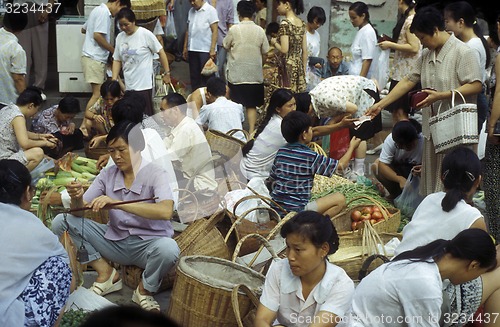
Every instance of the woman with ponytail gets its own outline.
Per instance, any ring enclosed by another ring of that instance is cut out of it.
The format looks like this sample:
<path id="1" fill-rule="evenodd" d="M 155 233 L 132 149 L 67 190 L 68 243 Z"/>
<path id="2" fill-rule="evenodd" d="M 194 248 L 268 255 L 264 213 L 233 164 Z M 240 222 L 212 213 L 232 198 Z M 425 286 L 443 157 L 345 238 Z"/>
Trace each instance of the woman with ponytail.
<path id="1" fill-rule="evenodd" d="M 352 43 L 351 48 L 352 59 L 349 72 L 350 75 L 359 75 L 364 77 L 371 78 L 375 76 L 375 68 L 377 65 L 378 58 L 374 57 L 377 44 L 377 32 L 372 25 L 370 21 L 370 16 L 367 4 L 363 2 L 359 1 L 353 3 L 349 8 L 349 17 L 353 26 L 359 29 Z"/>
<path id="2" fill-rule="evenodd" d="M 480 131 L 488 113 L 488 102 L 485 94 L 486 90 L 485 84 L 486 78 L 486 69 L 490 66 L 491 57 L 490 50 L 487 42 L 483 35 L 483 32 L 478 24 L 474 9 L 467 1 L 459 1 L 447 5 L 444 10 L 444 15 L 446 27 L 446 30 L 455 34 L 455 36 L 466 44 L 471 48 L 477 51 L 481 67 L 483 70 L 483 76 L 482 81 L 483 85 L 482 92 L 478 94 L 477 104 L 478 110 L 478 131 Z"/>
<path id="3" fill-rule="evenodd" d="M 296 109 L 296 101 L 292 92 L 287 89 L 277 89 L 272 95 L 269 102 L 265 116 L 256 131 L 254 137 L 242 148 L 243 157 L 240 163 L 240 169 L 243 175 L 249 180 L 255 177 L 268 178 L 274 159 L 278 150 L 287 143 L 281 133 L 281 121 L 288 113 Z"/>
<path id="4" fill-rule="evenodd" d="M 31 177 L 27 168 L 17 160 L 3 159 L 0 163 L 0 219 L 2 228 L 0 230 L 0 247 L 2 251 L 2 264 L 0 270 L 0 326 L 57 326 L 56 322 L 63 309 L 70 294 L 71 274 L 68 256 L 57 236 L 44 226 L 40 219 L 28 211 L 31 206 L 34 189 L 31 185 Z"/>
<path id="5" fill-rule="evenodd" d="M 481 181 L 481 163 L 474 151 L 464 147 L 457 147 L 444 157 L 441 169 L 441 177 L 444 187 L 444 192 L 439 192 L 428 195 L 417 208 L 410 222 L 403 230 L 403 238 L 401 244 L 396 248 L 395 255 L 441 238 L 449 240 L 465 229 L 472 228 L 486 229 L 485 221 L 480 211 L 468 203 L 472 203 L 472 197 Z"/>
<path id="6" fill-rule="evenodd" d="M 377 44 L 383 50 L 389 49 L 394 50 L 394 59 L 392 65 L 390 86 L 389 90 L 392 90 L 398 82 L 410 72 L 411 67 L 415 66 L 417 60 L 421 53 L 422 47 L 421 43 L 414 33 L 410 32 L 410 28 L 415 14 L 415 0 L 398 0 L 398 10 L 400 14 L 396 25 L 393 30 L 392 40 L 384 40 Z M 407 119 L 410 112 L 410 107 L 407 95 L 405 94 L 385 109 L 392 113 L 394 123 Z M 413 90 L 419 89 L 421 85 L 416 85 Z"/>
<path id="7" fill-rule="evenodd" d="M 301 327 L 312 326 L 335 327 L 350 305 L 354 288 L 354 284 L 343 269 L 329 262 L 327 256 L 335 253 L 339 246 L 339 237 L 329 217 L 313 211 L 302 211 L 285 223 L 280 232 L 287 245 L 286 254 L 287 258 L 273 262 L 268 271 L 254 322 L 254 327 L 264 327 L 277 326 L 276 322 L 281 326 L 292 326 Z"/>
<path id="8" fill-rule="evenodd" d="M 401 253 L 390 262 L 379 267 L 362 280 L 355 291 L 349 313 L 343 320 L 342 326 L 365 326 L 369 327 L 386 326 L 396 327 L 404 326 L 447 326 L 459 326 L 469 321 L 481 304 L 485 304 L 485 317 L 490 316 L 489 322 L 497 321 L 498 315 L 490 314 L 500 304 L 492 302 L 499 299 L 500 269 L 495 269 L 497 264 L 495 245 L 488 233 L 479 229 L 466 229 L 450 240 L 439 239 L 409 251 Z M 457 317 L 455 323 L 452 317 Z"/>

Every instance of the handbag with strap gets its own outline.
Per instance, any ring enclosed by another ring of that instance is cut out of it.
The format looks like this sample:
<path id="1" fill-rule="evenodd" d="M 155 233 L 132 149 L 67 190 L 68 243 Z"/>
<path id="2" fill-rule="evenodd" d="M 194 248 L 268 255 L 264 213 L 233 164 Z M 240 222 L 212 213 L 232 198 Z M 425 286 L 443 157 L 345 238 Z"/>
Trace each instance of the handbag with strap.
<path id="1" fill-rule="evenodd" d="M 429 122 L 430 131 L 435 149 L 435 153 L 439 153 L 459 145 L 474 144 L 478 143 L 479 137 L 477 128 L 478 120 L 477 105 L 473 103 L 467 103 L 463 95 L 458 90 L 452 90 L 452 94 L 451 109 L 441 112 L 441 105 L 439 106 L 437 115 L 430 117 Z M 455 105 L 455 97 L 458 92 L 464 104 Z"/>

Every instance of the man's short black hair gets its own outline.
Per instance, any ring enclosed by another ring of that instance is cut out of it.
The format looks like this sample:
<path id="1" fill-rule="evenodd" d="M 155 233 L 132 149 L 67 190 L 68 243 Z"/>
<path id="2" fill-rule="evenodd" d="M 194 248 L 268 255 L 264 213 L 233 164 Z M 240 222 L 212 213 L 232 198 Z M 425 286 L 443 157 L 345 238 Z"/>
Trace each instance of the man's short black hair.
<path id="1" fill-rule="evenodd" d="M 256 11 L 256 6 L 254 2 L 252 1 L 239 1 L 237 5 L 237 12 L 241 17 L 248 18 L 252 18 L 252 17 Z"/>
<path id="2" fill-rule="evenodd" d="M 163 97 L 162 100 L 164 100 L 167 102 L 168 108 L 178 107 L 182 114 L 186 115 L 187 111 L 187 102 L 186 100 L 181 94 L 177 93 L 169 93 L 169 94 Z"/>
<path id="3" fill-rule="evenodd" d="M 218 77 L 211 77 L 207 82 L 207 90 L 211 95 L 216 97 L 225 96 L 226 92 L 226 86 L 225 81 Z"/>
<path id="4" fill-rule="evenodd" d="M 312 121 L 310 117 L 305 113 L 298 111 L 292 111 L 283 118 L 281 125 L 281 131 L 283 136 L 288 143 L 293 143 L 298 142 L 300 137 L 302 133 L 308 130 L 312 125 Z"/>
<path id="5" fill-rule="evenodd" d="M 65 96 L 64 98 L 59 101 L 58 108 L 61 113 L 66 114 L 76 114 L 80 112 L 80 105 L 79 100 L 72 96 Z"/>
<path id="6" fill-rule="evenodd" d="M 397 122 L 394 126 L 392 132 L 392 137 L 394 141 L 398 146 L 403 148 L 412 144 L 418 138 L 421 131 L 421 126 L 416 120 L 413 119 L 409 120 L 405 120 Z"/>
<path id="7" fill-rule="evenodd" d="M 26 13 L 21 12 L 17 12 L 13 11 L 5 13 L 5 15 L 3 19 L 3 24 L 6 29 L 12 32 L 19 32 L 23 30 L 26 26 L 28 22 L 28 17 Z"/>
<path id="8" fill-rule="evenodd" d="M 122 99 L 118 100 L 113 106 L 111 110 L 112 117 L 115 124 L 121 121 L 126 120 L 133 122 L 137 124 L 142 123 L 144 115 L 145 102 L 143 97 L 135 91 L 127 91 Z"/>

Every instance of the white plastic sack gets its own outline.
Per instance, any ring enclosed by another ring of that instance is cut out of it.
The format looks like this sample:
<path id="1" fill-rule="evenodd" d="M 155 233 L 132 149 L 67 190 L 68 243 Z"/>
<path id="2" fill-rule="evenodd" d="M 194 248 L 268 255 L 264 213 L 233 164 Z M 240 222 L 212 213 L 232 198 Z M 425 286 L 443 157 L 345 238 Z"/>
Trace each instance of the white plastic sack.
<path id="1" fill-rule="evenodd" d="M 481 161 L 485 156 L 485 151 L 488 133 L 487 135 L 486 131 L 486 121 L 485 121 L 482 126 L 481 130 L 479 134 L 478 151 L 478 156 Z"/>
<path id="2" fill-rule="evenodd" d="M 117 305 L 112 302 L 88 289 L 83 287 L 78 287 L 74 292 L 70 294 L 64 310 L 66 312 L 70 310 L 76 310 L 81 309 L 85 311 L 89 311 L 100 310 L 107 307 Z"/>
<path id="3" fill-rule="evenodd" d="M 422 201 L 424 197 L 419 194 L 420 177 L 414 176 L 411 172 L 408 177 L 405 185 L 402 192 L 399 196 L 394 199 L 394 203 L 397 208 L 400 209 L 402 214 L 407 217 L 411 219 L 415 211 L 418 206 Z"/>
<path id="4" fill-rule="evenodd" d="M 32 178 L 32 182 L 35 186 L 39 179 L 44 177 L 45 172 L 55 167 L 55 161 L 51 159 L 43 158 L 40 162 L 30 174 Z"/>
<path id="5" fill-rule="evenodd" d="M 389 65 L 389 61 L 390 49 L 383 50 L 378 47 L 377 48 L 374 56 L 378 56 L 378 60 L 376 62 L 375 72 L 375 76 L 371 76 L 376 79 L 378 83 L 380 88 L 382 88 L 386 85 L 389 80 L 390 72 Z"/>
<path id="6" fill-rule="evenodd" d="M 177 34 L 175 26 L 173 11 L 169 10 L 167 13 L 167 19 L 164 30 L 165 37 L 168 39 L 177 39 Z"/>
<path id="7" fill-rule="evenodd" d="M 224 198 L 226 203 L 226 207 L 228 211 L 233 212 L 234 206 L 239 200 L 246 196 L 254 195 L 254 193 L 247 188 L 238 190 L 231 191 L 226 194 Z M 269 207 L 266 203 L 262 201 L 257 198 L 253 198 L 242 202 L 244 203 L 239 204 L 236 210 L 236 215 L 240 216 L 248 210 L 259 206 L 264 207 Z M 251 179 L 247 185 L 260 195 L 269 198 L 269 192 L 266 187 L 264 183 L 264 179 L 256 177 Z M 246 215 L 244 218 L 257 224 L 257 210 L 255 210 Z"/>
<path id="8" fill-rule="evenodd" d="M 398 238 L 394 237 L 387 243 L 383 246 L 381 244 L 377 244 L 377 249 L 378 247 L 379 254 L 382 254 L 388 257 L 390 257 L 394 256 L 395 250 L 399 245 L 401 242 Z M 371 253 L 374 254 L 376 253 Z"/>

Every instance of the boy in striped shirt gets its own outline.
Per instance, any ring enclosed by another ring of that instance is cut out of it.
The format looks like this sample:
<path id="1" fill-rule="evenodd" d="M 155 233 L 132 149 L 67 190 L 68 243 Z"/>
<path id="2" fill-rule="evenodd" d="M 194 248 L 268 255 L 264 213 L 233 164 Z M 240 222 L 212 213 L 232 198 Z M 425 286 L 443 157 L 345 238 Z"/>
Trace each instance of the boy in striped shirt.
<path id="1" fill-rule="evenodd" d="M 272 167 L 269 179 L 271 186 L 271 197 L 286 210 L 299 212 L 305 210 L 312 210 L 326 215 L 333 216 L 341 211 L 345 206 L 345 197 L 339 193 L 330 194 L 314 201 L 310 201 L 312 187 L 315 174 L 331 176 L 338 170 L 342 171 L 348 164 L 353 152 L 358 146 L 361 141 L 359 138 L 353 137 L 350 142 L 349 148 L 341 159 L 337 160 L 320 155 L 310 149 L 307 145 L 311 140 L 313 135 L 311 118 L 306 114 L 298 111 L 292 111 L 284 117 L 281 126 L 282 134 L 288 143 L 278 151 Z"/>

